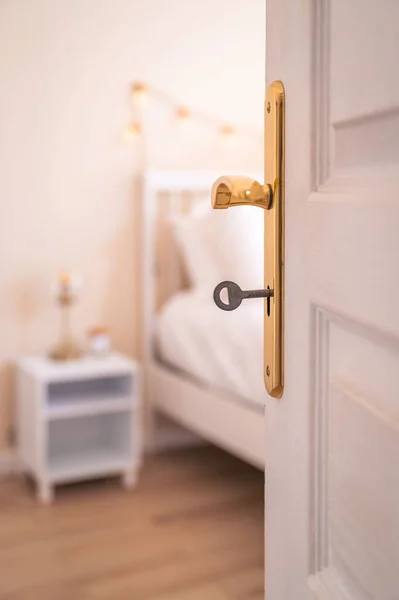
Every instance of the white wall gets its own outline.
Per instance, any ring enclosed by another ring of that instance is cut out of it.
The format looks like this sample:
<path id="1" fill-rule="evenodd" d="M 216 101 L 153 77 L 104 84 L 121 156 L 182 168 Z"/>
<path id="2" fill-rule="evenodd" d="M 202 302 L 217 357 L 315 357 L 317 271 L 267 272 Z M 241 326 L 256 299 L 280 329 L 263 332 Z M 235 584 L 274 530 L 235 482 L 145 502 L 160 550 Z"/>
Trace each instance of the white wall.
<path id="1" fill-rule="evenodd" d="M 12 361 L 22 353 L 44 351 L 53 343 L 57 328 L 57 315 L 49 294 L 49 283 L 60 269 L 72 268 L 82 272 L 86 280 L 83 297 L 76 311 L 76 329 L 81 335 L 90 324 L 104 323 L 110 326 L 115 347 L 134 355 L 137 350 L 137 274 L 140 257 L 137 243 L 139 226 L 138 200 L 133 191 L 133 176 L 139 158 L 122 142 L 120 133 L 129 116 L 127 93 L 130 81 L 144 79 L 186 103 L 229 121 L 256 126 L 261 132 L 264 88 L 264 0 L 29 0 L 0 0 L 0 195 L 1 211 L 0 234 L 0 448 L 6 444 L 5 434 L 10 418 L 12 398 Z M 233 152 L 223 151 L 210 132 L 200 132 L 184 142 L 176 137 L 169 115 L 151 105 L 147 108 L 150 131 L 148 163 L 153 167 L 261 169 L 263 148 L 244 143 Z"/>

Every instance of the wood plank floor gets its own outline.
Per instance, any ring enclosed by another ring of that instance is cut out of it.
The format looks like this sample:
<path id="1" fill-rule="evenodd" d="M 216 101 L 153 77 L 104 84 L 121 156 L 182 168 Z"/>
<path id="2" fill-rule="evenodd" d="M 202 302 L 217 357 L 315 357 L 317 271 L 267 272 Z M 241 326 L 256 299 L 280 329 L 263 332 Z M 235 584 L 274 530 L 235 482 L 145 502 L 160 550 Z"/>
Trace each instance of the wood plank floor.
<path id="1" fill-rule="evenodd" d="M 138 486 L 134 491 L 125 492 L 115 479 L 61 487 L 57 489 L 55 503 L 49 507 L 40 506 L 34 499 L 33 488 L 23 478 L 0 483 L 0 600 L 263 600 L 263 474 L 213 447 L 205 447 L 152 457 L 146 461 Z"/>

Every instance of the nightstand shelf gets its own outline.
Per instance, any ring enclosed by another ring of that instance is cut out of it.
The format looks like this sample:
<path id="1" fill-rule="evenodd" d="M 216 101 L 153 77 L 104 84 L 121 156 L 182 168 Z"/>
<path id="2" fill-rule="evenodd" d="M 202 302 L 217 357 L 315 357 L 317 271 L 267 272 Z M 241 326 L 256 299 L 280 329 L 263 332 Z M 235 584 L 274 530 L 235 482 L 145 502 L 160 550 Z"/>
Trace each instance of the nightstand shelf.
<path id="1" fill-rule="evenodd" d="M 74 397 L 65 398 L 64 401 L 57 404 L 48 406 L 44 411 L 45 417 L 49 420 L 57 420 L 75 418 L 99 414 L 109 414 L 128 411 L 132 410 L 133 406 L 131 398 L 124 396 L 118 398 L 105 396 L 101 398 L 93 398 L 89 400 L 86 399 L 78 400 Z"/>
<path id="2" fill-rule="evenodd" d="M 77 481 L 100 476 L 117 474 L 131 468 L 131 464 L 130 457 L 126 454 L 100 448 L 91 450 L 84 453 L 78 453 L 75 455 L 55 457 L 49 461 L 49 478 L 52 484 L 61 483 L 65 483 L 69 481 Z"/>
<path id="3" fill-rule="evenodd" d="M 18 414 L 18 443 L 19 455 L 23 468 L 36 479 L 38 486 L 38 497 L 43 502 L 51 502 L 53 495 L 53 485 L 121 473 L 124 484 L 129 487 L 135 483 L 140 462 L 141 450 L 139 434 L 140 386 L 138 364 L 122 356 L 114 355 L 102 358 L 88 358 L 66 363 L 55 363 L 45 358 L 30 358 L 22 360 L 19 365 L 17 410 Z"/>

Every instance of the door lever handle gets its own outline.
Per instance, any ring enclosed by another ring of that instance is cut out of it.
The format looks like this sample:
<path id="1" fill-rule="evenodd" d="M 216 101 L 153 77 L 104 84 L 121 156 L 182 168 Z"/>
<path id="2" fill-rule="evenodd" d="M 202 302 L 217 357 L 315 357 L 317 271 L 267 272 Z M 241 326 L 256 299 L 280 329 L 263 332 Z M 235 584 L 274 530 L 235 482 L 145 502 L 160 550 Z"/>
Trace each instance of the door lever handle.
<path id="1" fill-rule="evenodd" d="M 248 177 L 230 177 L 222 176 L 212 185 L 212 207 L 215 209 L 226 209 L 232 206 L 245 205 L 258 206 L 267 210 L 271 209 L 273 198 L 273 190 L 271 185 L 267 183 L 262 185 Z"/>
<path id="2" fill-rule="evenodd" d="M 216 286 L 214 292 L 213 297 L 216 304 L 220 309 L 227 311 L 231 311 L 236 309 L 240 306 L 243 299 L 260 298 L 271 298 L 274 294 L 274 290 L 269 288 L 256 290 L 242 290 L 235 282 L 229 281 L 223 281 Z M 228 303 L 224 302 L 221 297 L 221 292 L 225 289 L 227 289 Z"/>

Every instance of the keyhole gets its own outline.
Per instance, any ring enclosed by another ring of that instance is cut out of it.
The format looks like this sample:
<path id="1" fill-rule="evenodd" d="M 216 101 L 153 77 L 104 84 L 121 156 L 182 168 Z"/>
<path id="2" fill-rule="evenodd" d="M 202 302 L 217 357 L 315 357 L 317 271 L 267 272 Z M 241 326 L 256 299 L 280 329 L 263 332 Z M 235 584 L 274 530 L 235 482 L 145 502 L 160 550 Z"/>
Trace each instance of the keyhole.
<path id="1" fill-rule="evenodd" d="M 270 297 L 267 297 L 267 316 L 270 317 Z M 270 288 L 269 284 L 267 287 L 268 291 Z"/>

